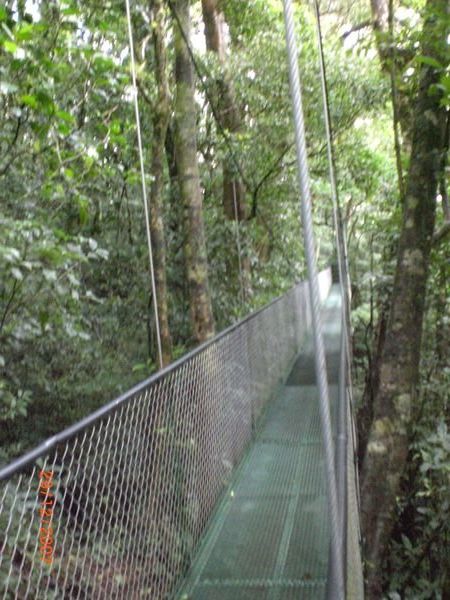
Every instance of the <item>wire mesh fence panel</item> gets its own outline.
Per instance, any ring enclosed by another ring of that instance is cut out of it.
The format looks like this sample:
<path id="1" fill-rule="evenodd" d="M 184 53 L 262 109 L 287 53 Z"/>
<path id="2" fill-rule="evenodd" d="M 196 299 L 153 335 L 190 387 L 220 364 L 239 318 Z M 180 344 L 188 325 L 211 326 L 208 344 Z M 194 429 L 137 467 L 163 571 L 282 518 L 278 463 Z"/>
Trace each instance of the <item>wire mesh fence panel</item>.
<path id="1" fill-rule="evenodd" d="M 297 354 L 310 319 L 307 284 L 302 282 L 286 294 L 71 428 L 55 436 L 33 451 L 0 471 L 0 597 L 5 599 L 22 598 L 119 599 L 168 598 L 188 569 L 213 512 L 254 434 L 264 408 Z"/>

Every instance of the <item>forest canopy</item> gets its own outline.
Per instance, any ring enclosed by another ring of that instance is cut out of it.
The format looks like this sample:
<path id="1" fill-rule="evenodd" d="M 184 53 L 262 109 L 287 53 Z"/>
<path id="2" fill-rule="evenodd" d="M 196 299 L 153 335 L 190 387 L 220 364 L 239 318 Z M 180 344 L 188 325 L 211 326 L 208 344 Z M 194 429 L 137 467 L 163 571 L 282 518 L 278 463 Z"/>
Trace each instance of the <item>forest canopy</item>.
<path id="1" fill-rule="evenodd" d="M 320 4 L 339 197 L 348 248 L 352 293 L 353 386 L 358 410 L 363 532 L 373 551 L 366 556 L 368 597 L 444 598 L 450 588 L 449 531 L 450 442 L 448 405 L 450 324 L 448 158 L 450 124 L 449 15 L 445 0 L 332 0 Z M 125 6 L 122 1 L 46 0 L 7 0 L 0 8 L 0 457 L 2 464 L 86 415 L 159 368 L 136 130 Z M 137 0 L 131 4 L 138 93 L 163 360 L 165 365 L 283 292 L 307 275 L 299 219 L 299 201 L 281 0 Z M 321 268 L 337 261 L 320 82 L 314 7 L 305 1 L 295 3 L 318 262 Z M 378 443 L 389 449 L 389 465 L 371 451 Z M 388 490 L 377 485 L 386 468 L 391 476 Z M 379 532 L 380 497 L 387 516 Z"/>

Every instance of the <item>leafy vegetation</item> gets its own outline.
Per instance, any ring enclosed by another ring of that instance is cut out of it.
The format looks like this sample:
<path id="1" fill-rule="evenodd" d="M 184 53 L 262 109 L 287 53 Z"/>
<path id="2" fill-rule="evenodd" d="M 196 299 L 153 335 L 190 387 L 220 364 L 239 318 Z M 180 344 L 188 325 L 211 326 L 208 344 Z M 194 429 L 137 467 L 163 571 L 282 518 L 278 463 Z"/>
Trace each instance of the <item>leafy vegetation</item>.
<path id="1" fill-rule="evenodd" d="M 0 9 L 0 454 L 2 463 L 81 417 L 152 372 L 158 365 L 133 108 L 126 20 L 122 2 L 93 3 L 82 0 L 7 0 Z M 134 2 L 133 19 L 147 186 L 158 199 L 152 211 L 152 228 L 160 220 L 155 260 L 167 283 L 168 355 L 175 359 L 197 343 L 283 292 L 305 274 L 299 215 L 281 3 L 259 0 L 207 2 L 152 2 Z M 450 85 L 446 40 L 449 23 L 432 1 L 372 2 L 341 2 L 322 16 L 340 195 L 351 264 L 355 390 L 359 401 L 362 456 L 377 409 L 378 381 L 389 311 L 396 295 L 394 281 L 411 157 L 416 101 L 425 72 L 437 75 L 426 93 L 438 95 L 440 110 L 448 110 Z M 448 557 L 449 422 L 448 413 L 449 366 L 448 169 L 446 160 L 449 128 L 447 123 L 437 190 L 430 197 L 436 214 L 433 246 L 425 268 L 428 274 L 419 393 L 412 406 L 406 439 L 408 460 L 395 501 L 395 521 L 389 549 L 382 554 L 383 592 L 390 597 L 441 598 L 450 586 Z M 305 5 L 295 5 L 301 42 L 300 62 L 305 102 L 319 266 L 334 261 L 334 235 L 313 12 Z M 185 220 L 196 192 L 182 190 L 184 150 L 180 143 L 180 114 L 191 114 L 198 151 L 187 157 L 198 170 L 197 217 L 189 222 Z M 195 81 L 193 109 L 180 100 L 184 82 L 177 69 L 185 43 L 176 14 L 190 5 L 192 34 L 185 64 Z M 206 8 L 220 12 L 227 47 L 217 49 L 203 37 Z M 441 31 L 434 46 L 423 42 L 421 31 L 429 19 L 437 21 Z M 238 184 L 237 216 L 228 212 L 225 180 Z M 194 282 L 192 273 L 205 257 L 207 269 Z M 195 316 L 193 308 L 203 303 L 213 308 Z M 153 161 L 160 137 L 161 166 Z M 236 111 L 234 122 L 223 115 L 228 110 Z"/>

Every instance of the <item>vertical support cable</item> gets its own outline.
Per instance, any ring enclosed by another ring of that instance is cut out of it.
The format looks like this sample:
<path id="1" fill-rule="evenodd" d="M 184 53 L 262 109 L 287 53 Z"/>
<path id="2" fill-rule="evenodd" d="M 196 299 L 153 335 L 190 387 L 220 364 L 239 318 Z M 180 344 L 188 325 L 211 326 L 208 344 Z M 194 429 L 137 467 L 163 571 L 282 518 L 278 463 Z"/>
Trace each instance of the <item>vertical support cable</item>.
<path id="1" fill-rule="evenodd" d="M 163 369 L 163 364 L 161 340 L 160 327 L 155 278 L 153 257 L 149 215 L 146 185 L 145 180 L 145 172 L 139 109 L 137 83 L 134 50 L 134 45 L 131 18 L 130 4 L 129 0 L 125 0 L 127 19 L 129 43 L 130 59 L 134 103 L 138 148 L 140 164 L 140 170 L 145 219 L 151 281 L 151 286 L 152 290 L 156 331 L 157 344 L 159 367 Z"/>
<path id="2" fill-rule="evenodd" d="M 337 490 L 339 513 L 339 518 L 341 549 L 343 559 L 344 579 L 344 591 L 346 591 L 346 578 L 345 574 L 347 562 L 347 527 L 348 505 L 347 493 L 348 489 L 347 469 L 348 447 L 348 402 L 347 379 L 347 332 L 345 326 L 345 310 L 343 306 L 342 314 L 340 344 L 340 359 L 338 385 L 339 389 L 338 394 L 337 421 L 336 450 L 336 468 Z"/>
<path id="3" fill-rule="evenodd" d="M 301 196 L 301 210 L 306 257 L 307 261 L 315 354 L 316 374 L 319 393 L 319 404 L 324 446 L 328 500 L 331 530 L 331 572 L 332 576 L 331 587 L 332 597 L 337 600 L 344 600 L 344 583 L 341 547 L 339 539 L 340 530 L 338 522 L 339 516 L 338 511 L 333 442 L 330 413 L 329 396 L 326 365 L 320 311 L 320 301 L 314 250 L 315 244 L 314 239 L 310 187 L 307 160 L 304 123 L 299 74 L 293 12 L 291 0 L 283 0 L 290 83 L 294 118 L 298 173 Z"/>
<path id="4" fill-rule="evenodd" d="M 350 286 L 347 245 L 338 191 L 337 187 L 335 161 L 333 138 L 333 133 L 331 121 L 330 108 L 323 44 L 319 5 L 319 0 L 314 0 L 315 10 L 320 69 L 324 120 L 326 135 L 328 162 L 335 228 L 339 277 L 343 298 L 344 324 L 346 339 L 346 346 L 347 359 L 350 363 L 350 348 L 349 337 L 350 309 L 349 305 L 350 301 Z"/>
<path id="5" fill-rule="evenodd" d="M 345 231 L 337 186 L 333 137 L 333 133 L 331 121 L 330 108 L 323 44 L 319 5 L 319 0 L 314 0 L 319 57 L 324 120 L 326 134 L 327 150 L 331 191 L 333 206 L 333 212 L 336 236 L 337 254 L 340 284 L 343 296 L 344 325 L 346 340 L 346 348 L 345 350 L 349 367 L 351 362 L 350 341 L 349 333 L 350 321 L 350 284 L 348 258 L 348 252 Z"/>
<path id="6" fill-rule="evenodd" d="M 326 134 L 328 162 L 336 241 L 336 247 L 339 276 L 342 298 L 341 342 L 340 351 L 337 421 L 336 456 L 336 474 L 341 548 L 344 568 L 346 564 L 347 516 L 347 446 L 348 442 L 347 427 L 347 370 L 350 363 L 349 322 L 349 306 L 348 267 L 345 238 L 343 227 L 342 216 L 337 187 L 332 129 L 328 91 L 319 6 L 319 0 L 314 0 L 319 58 L 324 121 Z M 346 579 L 344 575 L 344 587 Z"/>
<path id="7" fill-rule="evenodd" d="M 335 171 L 335 165 L 333 143 L 331 122 L 328 92 L 326 76 L 326 69 L 324 57 L 320 17 L 319 4 L 318 0 L 314 0 L 319 57 L 321 86 L 323 106 L 323 112 L 326 135 L 329 175 L 333 208 L 333 213 L 335 229 L 337 257 L 338 261 L 339 278 L 343 293 L 346 293 L 344 286 L 346 285 L 344 272 L 345 268 L 342 244 L 343 243 L 341 214 L 338 195 Z"/>

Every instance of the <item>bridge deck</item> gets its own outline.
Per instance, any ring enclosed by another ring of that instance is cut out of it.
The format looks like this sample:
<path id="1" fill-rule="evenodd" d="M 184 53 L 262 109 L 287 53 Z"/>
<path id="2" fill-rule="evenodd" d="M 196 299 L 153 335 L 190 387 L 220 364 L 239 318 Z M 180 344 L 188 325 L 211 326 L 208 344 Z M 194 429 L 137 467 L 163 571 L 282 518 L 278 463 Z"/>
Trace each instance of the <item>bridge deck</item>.
<path id="1" fill-rule="evenodd" d="M 325 598 L 328 561 L 329 533 L 324 464 L 312 341 L 309 337 L 286 382 L 268 408 L 259 432 L 236 474 L 215 516 L 178 598 L 197 600 L 308 600 Z M 340 336 L 340 296 L 338 286 L 333 286 L 323 308 L 323 318 L 329 377 L 332 414 L 336 403 Z"/>

